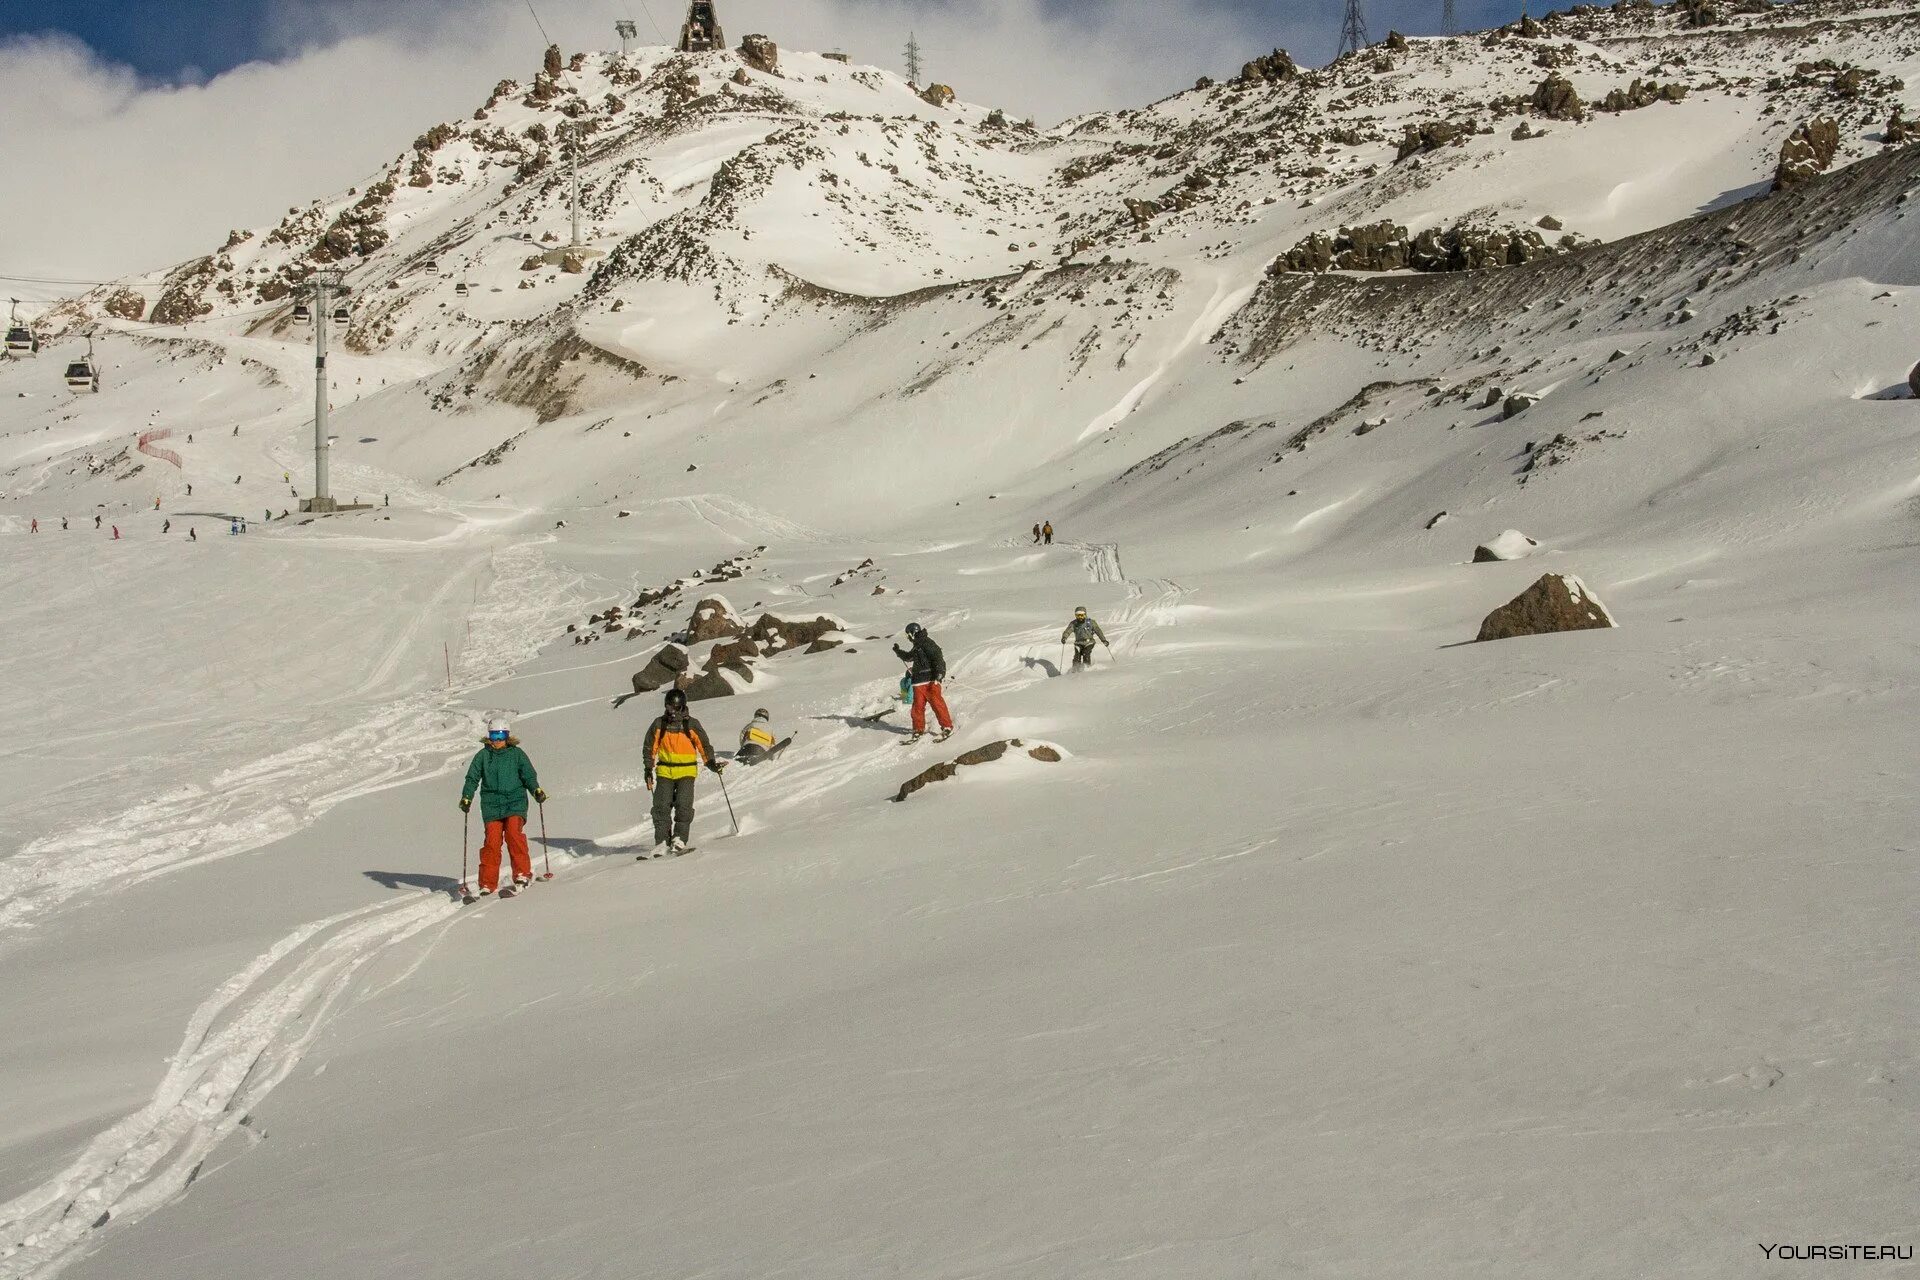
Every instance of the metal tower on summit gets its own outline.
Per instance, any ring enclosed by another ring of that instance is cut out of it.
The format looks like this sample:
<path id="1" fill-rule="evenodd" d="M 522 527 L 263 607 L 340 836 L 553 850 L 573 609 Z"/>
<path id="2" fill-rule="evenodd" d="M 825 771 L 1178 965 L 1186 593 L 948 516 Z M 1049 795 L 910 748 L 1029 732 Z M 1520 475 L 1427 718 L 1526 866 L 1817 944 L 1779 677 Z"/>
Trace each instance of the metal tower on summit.
<path id="1" fill-rule="evenodd" d="M 683 25 L 679 46 L 681 52 L 705 52 L 725 47 L 725 36 L 718 21 L 714 0 L 692 0 L 687 20 Z"/>
<path id="2" fill-rule="evenodd" d="M 1368 31 L 1362 0 L 1346 0 L 1340 43 L 1336 57 L 1358 52 L 1372 44 Z"/>

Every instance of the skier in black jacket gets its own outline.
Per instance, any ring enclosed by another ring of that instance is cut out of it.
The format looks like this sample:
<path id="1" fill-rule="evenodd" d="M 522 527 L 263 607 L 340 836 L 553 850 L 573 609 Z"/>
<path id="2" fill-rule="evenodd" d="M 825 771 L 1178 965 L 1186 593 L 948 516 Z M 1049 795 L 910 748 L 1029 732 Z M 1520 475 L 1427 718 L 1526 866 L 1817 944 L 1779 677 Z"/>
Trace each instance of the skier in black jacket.
<path id="1" fill-rule="evenodd" d="M 913 732 L 909 742 L 917 741 L 926 733 L 926 710 L 931 705 L 941 727 L 935 740 L 943 741 L 953 733 L 953 721 L 940 686 L 946 675 L 946 664 L 942 650 L 921 625 L 909 622 L 905 630 L 911 646 L 905 650 L 893 645 L 894 654 L 911 667 L 910 678 L 913 690 L 912 717 Z"/>

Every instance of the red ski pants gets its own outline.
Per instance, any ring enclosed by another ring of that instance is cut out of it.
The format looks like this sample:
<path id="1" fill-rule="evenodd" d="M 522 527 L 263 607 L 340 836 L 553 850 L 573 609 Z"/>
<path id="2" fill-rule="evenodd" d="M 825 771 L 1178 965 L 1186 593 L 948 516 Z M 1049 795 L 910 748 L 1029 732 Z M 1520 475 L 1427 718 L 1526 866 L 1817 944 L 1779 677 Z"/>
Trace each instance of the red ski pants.
<path id="1" fill-rule="evenodd" d="M 501 865 L 502 836 L 511 857 L 513 875 L 516 880 L 530 880 L 532 876 L 530 852 L 524 829 L 525 818 L 519 815 L 511 815 L 500 821 L 486 821 L 485 826 L 485 842 L 480 852 L 479 867 L 479 885 L 483 892 L 492 892 L 498 888 Z"/>
<path id="2" fill-rule="evenodd" d="M 936 682 L 913 685 L 912 724 L 914 733 L 919 734 L 926 732 L 926 714 L 928 707 L 932 708 L 942 728 L 950 731 L 953 727 L 953 720 L 944 699 L 940 684 Z"/>

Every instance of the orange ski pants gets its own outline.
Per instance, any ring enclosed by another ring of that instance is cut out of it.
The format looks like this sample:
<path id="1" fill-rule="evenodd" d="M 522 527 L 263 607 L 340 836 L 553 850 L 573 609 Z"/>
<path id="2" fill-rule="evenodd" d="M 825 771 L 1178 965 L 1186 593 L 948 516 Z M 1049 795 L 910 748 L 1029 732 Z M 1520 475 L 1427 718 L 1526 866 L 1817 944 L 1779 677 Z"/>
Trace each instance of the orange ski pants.
<path id="1" fill-rule="evenodd" d="M 479 885 L 483 892 L 493 892 L 498 888 L 503 838 L 511 859 L 513 875 L 516 880 L 530 880 L 532 876 L 530 852 L 524 829 L 524 816 L 511 815 L 500 821 L 487 821 L 485 825 L 485 842 L 480 852 L 479 867 Z"/>
<path id="2" fill-rule="evenodd" d="M 940 682 L 913 685 L 912 727 L 915 734 L 923 734 L 926 729 L 926 713 L 929 706 L 933 709 L 940 725 L 947 730 L 953 729 L 953 721 L 942 692 Z"/>

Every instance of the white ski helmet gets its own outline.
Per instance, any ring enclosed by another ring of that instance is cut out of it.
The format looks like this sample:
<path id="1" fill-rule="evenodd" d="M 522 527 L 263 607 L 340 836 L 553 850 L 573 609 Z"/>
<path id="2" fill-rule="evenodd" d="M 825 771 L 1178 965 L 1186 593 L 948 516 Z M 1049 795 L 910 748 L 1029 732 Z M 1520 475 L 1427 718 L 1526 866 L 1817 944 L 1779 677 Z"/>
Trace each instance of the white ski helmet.
<path id="1" fill-rule="evenodd" d="M 511 731 L 509 719 L 504 714 L 495 714 L 487 717 L 486 724 L 487 735 L 490 739 L 497 736 L 504 737 L 510 735 Z"/>

